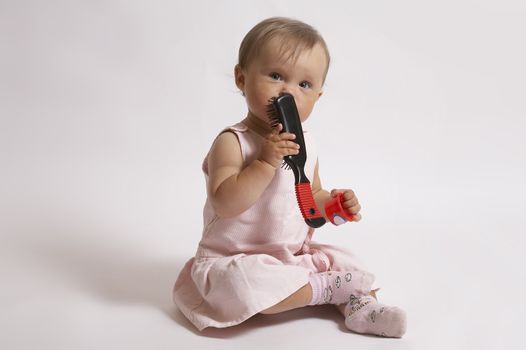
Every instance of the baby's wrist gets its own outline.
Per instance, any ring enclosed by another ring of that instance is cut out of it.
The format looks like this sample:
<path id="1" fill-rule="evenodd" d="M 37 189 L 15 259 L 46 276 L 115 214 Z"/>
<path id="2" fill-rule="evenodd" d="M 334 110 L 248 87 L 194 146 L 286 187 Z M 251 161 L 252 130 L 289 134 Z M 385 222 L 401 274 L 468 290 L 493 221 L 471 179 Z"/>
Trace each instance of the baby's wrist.
<path id="1" fill-rule="evenodd" d="M 264 159 L 263 158 L 259 158 L 255 160 L 262 165 L 264 167 L 270 169 L 274 171 L 278 168 L 272 164 Z"/>

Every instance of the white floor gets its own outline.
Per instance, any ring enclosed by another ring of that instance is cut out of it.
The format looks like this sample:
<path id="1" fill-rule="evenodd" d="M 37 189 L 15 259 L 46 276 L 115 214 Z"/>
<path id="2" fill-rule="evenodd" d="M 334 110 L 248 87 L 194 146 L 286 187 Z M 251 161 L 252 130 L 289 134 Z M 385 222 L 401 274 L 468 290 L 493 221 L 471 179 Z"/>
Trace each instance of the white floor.
<path id="1" fill-rule="evenodd" d="M 112 186 L 100 188 L 101 201 L 88 210 L 90 195 L 77 202 L 47 205 L 45 199 L 53 190 L 41 191 L 42 198 L 33 197 L 34 203 L 18 207 L 16 201 L 3 207 L 1 258 L 0 349 L 112 349 L 116 348 L 137 349 L 220 349 L 253 348 L 257 349 L 326 346 L 347 346 L 362 349 L 472 349 L 523 348 L 522 317 L 525 311 L 524 294 L 525 290 L 523 220 L 504 210 L 494 212 L 500 218 L 491 220 L 478 201 L 465 202 L 468 193 L 457 192 L 458 203 L 465 208 L 464 215 L 454 214 L 462 208 L 453 201 L 448 219 L 425 218 L 428 210 L 439 213 L 440 199 L 424 208 L 413 207 L 406 213 L 374 224 L 364 213 L 364 220 L 353 227 L 327 227 L 317 233 L 319 240 L 345 245 L 360 254 L 376 274 L 382 290 L 379 295 L 384 302 L 401 306 L 407 310 L 409 318 L 408 332 L 403 339 L 386 339 L 352 334 L 345 329 L 341 316 L 331 307 L 308 308 L 271 316 L 258 315 L 239 326 L 227 329 L 210 329 L 198 333 L 172 303 L 170 293 L 174 279 L 187 258 L 193 253 L 200 229 L 198 224 L 179 223 L 180 214 L 163 223 L 151 224 L 163 216 L 162 204 L 152 205 L 146 192 L 160 193 L 160 188 L 152 187 L 134 192 L 138 200 L 131 203 L 121 194 L 113 192 L 119 200 L 102 197 Z M 190 214 L 191 209 L 181 205 L 170 209 L 198 220 L 199 214 Z M 435 198 L 445 198 L 451 194 L 437 192 Z M 470 215 L 481 214 L 480 220 L 471 220 Z M 132 183 L 123 186 L 133 192 Z M 372 209 L 369 216 L 376 216 Z"/>

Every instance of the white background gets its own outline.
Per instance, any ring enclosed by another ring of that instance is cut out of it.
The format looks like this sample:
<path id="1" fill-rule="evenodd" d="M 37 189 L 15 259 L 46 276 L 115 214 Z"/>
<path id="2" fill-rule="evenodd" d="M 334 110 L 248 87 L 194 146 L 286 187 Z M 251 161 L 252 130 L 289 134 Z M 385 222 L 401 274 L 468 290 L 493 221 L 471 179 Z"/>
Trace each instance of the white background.
<path id="1" fill-rule="evenodd" d="M 323 348 L 341 346 L 358 349 L 524 349 L 525 277 L 525 156 L 526 6 L 520 1 L 121 1 L 1 1 L 0 11 L 0 349 L 148 349 Z M 320 229 L 314 239 L 353 249 L 377 276 L 381 300 L 407 309 L 409 320 L 407 335 L 399 341 L 346 333 L 341 316 L 329 307 L 308 308 L 272 316 L 256 316 L 239 327 L 198 333 L 171 302 L 171 287 L 184 262 L 193 255 L 200 236 L 205 189 L 200 164 L 218 130 L 239 120 L 246 114 L 244 102 L 232 81 L 238 46 L 245 33 L 259 21 L 274 15 L 292 16 L 314 25 L 325 37 L 333 58 L 324 94 L 305 127 L 316 135 L 320 156 L 320 172 L 325 188 L 353 187 L 362 202 L 362 222 Z"/>

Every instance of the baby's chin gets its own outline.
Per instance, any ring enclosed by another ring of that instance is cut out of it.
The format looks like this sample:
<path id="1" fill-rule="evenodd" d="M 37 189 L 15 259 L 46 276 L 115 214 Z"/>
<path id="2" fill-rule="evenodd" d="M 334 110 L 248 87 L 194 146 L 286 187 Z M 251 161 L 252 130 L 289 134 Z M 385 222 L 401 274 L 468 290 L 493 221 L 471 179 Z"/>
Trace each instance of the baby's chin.
<path id="1" fill-rule="evenodd" d="M 250 113 L 251 117 L 256 119 L 264 123 L 269 125 L 269 128 L 271 124 L 269 118 L 269 117 L 266 112 L 256 113 L 255 113 L 252 111 L 250 111 Z"/>
<path id="2" fill-rule="evenodd" d="M 269 117 L 266 111 L 265 112 L 257 113 L 252 113 L 256 118 L 260 120 L 270 124 Z"/>

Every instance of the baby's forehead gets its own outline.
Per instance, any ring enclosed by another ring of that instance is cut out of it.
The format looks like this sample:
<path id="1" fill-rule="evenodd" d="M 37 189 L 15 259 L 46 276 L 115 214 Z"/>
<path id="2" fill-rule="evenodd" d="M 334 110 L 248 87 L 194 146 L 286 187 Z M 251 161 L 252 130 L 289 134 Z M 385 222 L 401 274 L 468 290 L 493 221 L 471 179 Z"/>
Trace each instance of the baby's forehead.
<path id="1" fill-rule="evenodd" d="M 284 37 L 276 37 L 262 44 L 260 50 L 260 54 L 265 54 L 271 56 L 273 56 L 277 59 L 286 61 L 290 59 L 294 59 L 306 51 L 310 51 L 312 48 L 312 46 L 302 42 L 288 38 Z"/>
<path id="2" fill-rule="evenodd" d="M 287 64 L 294 64 L 300 56 L 310 54 L 313 49 L 318 48 L 322 51 L 321 45 L 316 43 L 312 46 L 296 41 L 277 38 L 274 38 L 260 46 L 259 52 L 254 58 L 257 60 L 269 61 L 270 63 Z"/>

